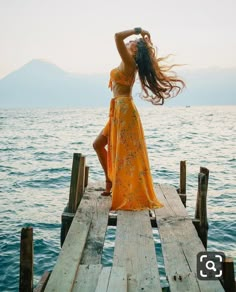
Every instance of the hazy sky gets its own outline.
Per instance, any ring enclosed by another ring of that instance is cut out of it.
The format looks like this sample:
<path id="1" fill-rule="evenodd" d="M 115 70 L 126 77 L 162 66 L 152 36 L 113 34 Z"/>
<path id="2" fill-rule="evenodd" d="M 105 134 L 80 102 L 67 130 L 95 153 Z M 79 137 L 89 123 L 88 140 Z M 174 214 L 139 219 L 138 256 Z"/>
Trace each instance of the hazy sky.
<path id="1" fill-rule="evenodd" d="M 236 9 L 236 0 L 230 0 L 152 0 L 100 0 L 94 1 L 76 0 L 0 0 L 0 78 L 23 65 L 33 59 L 44 59 L 56 64 L 63 69 L 67 71 L 82 73 L 105 73 L 118 64 L 119 58 L 114 42 L 114 32 L 140 26 L 150 31 L 153 41 L 157 45 L 160 55 L 172 53 L 176 56 L 172 59 L 178 63 L 187 63 L 189 68 L 208 67 L 236 67 L 236 39 L 235 35 L 236 23 L 235 13 Z"/>

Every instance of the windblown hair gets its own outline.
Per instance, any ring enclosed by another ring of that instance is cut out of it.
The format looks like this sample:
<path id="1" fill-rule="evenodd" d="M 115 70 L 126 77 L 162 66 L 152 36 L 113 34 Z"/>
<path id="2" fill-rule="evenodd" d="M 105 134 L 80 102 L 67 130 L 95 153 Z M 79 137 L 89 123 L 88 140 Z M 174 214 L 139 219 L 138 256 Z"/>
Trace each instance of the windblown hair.
<path id="1" fill-rule="evenodd" d="M 170 70 L 176 65 L 166 66 L 168 65 L 159 65 L 168 57 L 160 58 L 156 58 L 155 53 L 155 49 L 150 45 L 141 37 L 137 42 L 137 50 L 135 58 L 136 63 L 138 68 L 138 72 L 141 83 L 142 91 L 143 89 L 142 96 L 143 98 L 151 102 L 155 105 L 160 105 L 164 104 L 165 99 L 178 95 L 185 86 L 185 83 L 179 78 Z"/>

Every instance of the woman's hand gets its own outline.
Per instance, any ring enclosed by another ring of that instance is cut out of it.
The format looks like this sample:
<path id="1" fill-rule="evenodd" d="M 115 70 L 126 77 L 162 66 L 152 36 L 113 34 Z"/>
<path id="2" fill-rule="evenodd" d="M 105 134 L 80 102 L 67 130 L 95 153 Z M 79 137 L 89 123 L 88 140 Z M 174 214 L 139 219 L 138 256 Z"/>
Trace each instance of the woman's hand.
<path id="1" fill-rule="evenodd" d="M 150 37 L 150 33 L 147 31 L 142 29 L 141 34 L 144 39 L 146 38 L 150 38 L 148 39 L 152 38 Z"/>
<path id="2" fill-rule="evenodd" d="M 141 34 L 143 38 L 147 44 L 152 46 L 152 44 L 151 37 L 149 32 L 145 30 L 143 30 L 142 29 Z"/>

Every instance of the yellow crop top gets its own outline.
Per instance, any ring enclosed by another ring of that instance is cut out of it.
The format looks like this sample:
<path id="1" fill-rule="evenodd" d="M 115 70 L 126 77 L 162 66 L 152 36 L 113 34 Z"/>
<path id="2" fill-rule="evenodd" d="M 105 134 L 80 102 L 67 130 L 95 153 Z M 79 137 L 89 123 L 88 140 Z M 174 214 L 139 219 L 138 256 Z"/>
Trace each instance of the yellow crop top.
<path id="1" fill-rule="evenodd" d="M 123 73 L 119 68 L 115 68 L 111 70 L 110 75 L 109 88 L 113 89 L 112 88 L 112 83 L 113 81 L 119 84 L 128 86 L 132 86 L 134 82 L 135 77 L 134 75 L 128 76 Z"/>

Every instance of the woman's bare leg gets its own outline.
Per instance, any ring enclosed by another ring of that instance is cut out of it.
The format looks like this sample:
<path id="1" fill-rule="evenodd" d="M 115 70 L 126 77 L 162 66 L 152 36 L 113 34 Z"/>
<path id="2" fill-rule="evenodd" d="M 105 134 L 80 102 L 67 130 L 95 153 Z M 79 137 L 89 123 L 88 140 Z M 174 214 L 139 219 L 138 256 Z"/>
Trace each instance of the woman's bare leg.
<path id="1" fill-rule="evenodd" d="M 107 161 L 107 151 L 105 147 L 107 144 L 107 137 L 103 135 L 102 136 L 102 131 L 97 137 L 94 142 L 93 145 L 93 147 L 97 154 L 99 160 L 101 164 L 105 174 L 106 182 L 106 192 L 110 192 L 111 188 L 111 185 L 110 180 L 108 176 Z"/>

